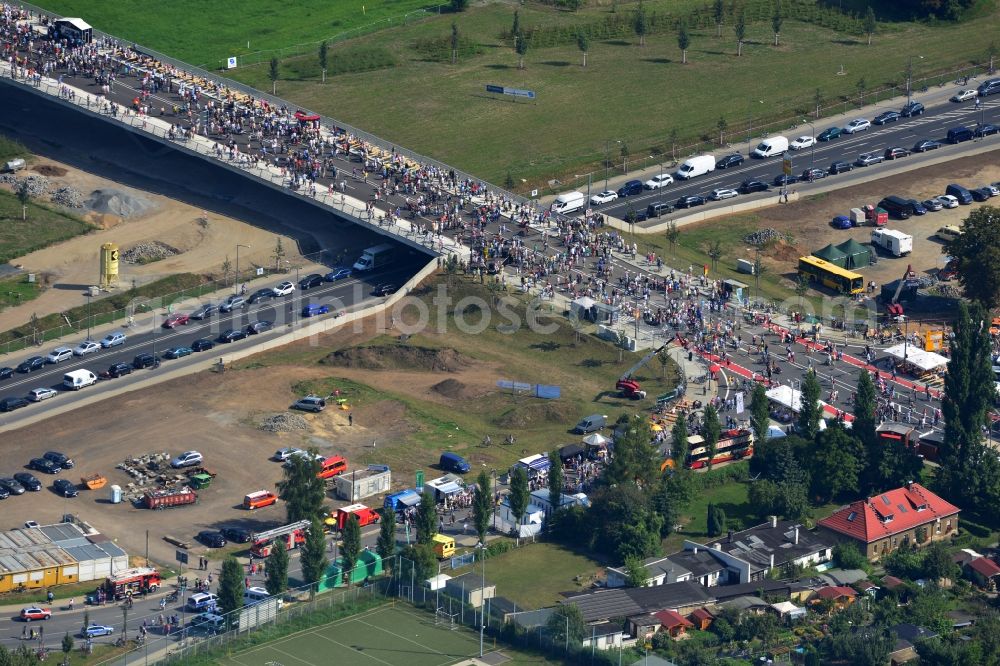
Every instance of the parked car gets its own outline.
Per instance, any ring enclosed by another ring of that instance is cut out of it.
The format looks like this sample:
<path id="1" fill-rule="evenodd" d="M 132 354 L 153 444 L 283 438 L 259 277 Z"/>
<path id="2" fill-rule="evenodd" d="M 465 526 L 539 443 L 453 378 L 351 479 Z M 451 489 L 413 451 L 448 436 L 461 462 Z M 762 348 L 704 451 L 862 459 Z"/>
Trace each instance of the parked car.
<path id="1" fill-rule="evenodd" d="M 194 349 L 184 346 L 171 347 L 164 352 L 164 358 L 171 359 L 178 359 L 192 354 Z"/>
<path id="2" fill-rule="evenodd" d="M 816 139 L 810 135 L 805 135 L 797 138 L 792 141 L 788 147 L 792 150 L 801 150 L 815 145 Z"/>
<path id="3" fill-rule="evenodd" d="M 273 329 L 273 322 L 266 320 L 258 320 L 247 325 L 246 330 L 248 335 L 261 333 Z"/>
<path id="4" fill-rule="evenodd" d="M 294 455 L 302 454 L 304 450 L 294 447 L 284 447 L 277 450 L 273 456 L 273 459 L 280 462 L 284 462 Z"/>
<path id="5" fill-rule="evenodd" d="M 217 595 L 210 593 L 196 593 L 188 597 L 186 607 L 192 611 L 207 611 L 216 609 L 218 601 Z"/>
<path id="6" fill-rule="evenodd" d="M 0 412 L 8 412 L 28 406 L 29 402 L 25 398 L 17 396 L 12 396 L 0 399 Z"/>
<path id="7" fill-rule="evenodd" d="M 180 468 L 199 465 L 203 463 L 203 456 L 197 451 L 186 451 L 173 458 L 170 463 L 173 468 Z"/>
<path id="8" fill-rule="evenodd" d="M 162 324 L 162 328 L 171 329 L 181 325 L 187 325 L 190 320 L 190 315 L 181 313 L 175 313 L 169 315 Z"/>
<path id="9" fill-rule="evenodd" d="M 937 199 L 944 208 L 950 209 L 959 207 L 960 203 L 956 197 L 952 195 L 945 194 L 937 197 Z"/>
<path id="10" fill-rule="evenodd" d="M 978 91 L 975 89 L 963 89 L 965 90 L 960 90 L 954 95 L 950 99 L 951 102 L 959 103 L 973 99 L 978 96 Z"/>
<path id="11" fill-rule="evenodd" d="M 85 340 L 77 345 L 73 351 L 74 355 L 82 357 L 83 356 L 100 351 L 101 347 L 97 342 L 90 340 Z"/>
<path id="12" fill-rule="evenodd" d="M 829 170 L 829 174 L 834 175 L 851 171 L 854 169 L 854 165 L 848 162 L 842 161 L 836 161 L 830 164 Z"/>
<path id="13" fill-rule="evenodd" d="M 908 156 L 911 154 L 909 150 L 901 147 L 890 147 L 885 150 L 884 154 L 884 158 L 888 160 L 894 160 L 899 158 Z"/>
<path id="14" fill-rule="evenodd" d="M 234 329 L 230 328 L 225 330 L 218 336 L 217 341 L 224 343 L 230 343 L 239 340 L 245 339 L 247 336 L 247 332 L 243 329 Z"/>
<path id="15" fill-rule="evenodd" d="M 772 182 L 773 186 L 784 186 L 796 183 L 799 181 L 799 177 L 793 174 L 788 175 L 784 174 L 780 174 L 774 178 Z"/>
<path id="16" fill-rule="evenodd" d="M 925 200 L 921 202 L 924 207 L 929 211 L 934 212 L 942 210 L 943 206 L 939 200 L 934 198 L 930 198 Z"/>
<path id="17" fill-rule="evenodd" d="M 728 188 L 716 188 L 710 193 L 709 198 L 714 201 L 719 201 L 738 196 L 738 192 L 734 189 Z"/>
<path id="18" fill-rule="evenodd" d="M 273 287 L 274 297 L 281 297 L 291 295 L 295 289 L 295 285 L 289 281 L 284 281 Z"/>
<path id="19" fill-rule="evenodd" d="M 8 379 L 12 377 L 14 372 L 14 369 L 10 367 L 0 367 L 0 379 Z"/>
<path id="20" fill-rule="evenodd" d="M 47 459 L 42 457 L 38 457 L 30 460 L 27 466 L 30 469 L 48 474 L 57 474 L 62 471 L 62 467 Z"/>
<path id="21" fill-rule="evenodd" d="M 55 364 L 65 360 L 70 359 L 73 355 L 73 349 L 66 347 L 57 347 L 48 354 L 46 361 L 51 364 Z"/>
<path id="22" fill-rule="evenodd" d="M 20 373 L 29 373 L 43 368 L 46 363 L 45 358 L 40 356 L 32 356 L 17 366 L 17 371 Z"/>
<path id="23" fill-rule="evenodd" d="M 15 479 L 10 477 L 2 477 L 0 480 L 0 487 L 6 490 L 11 495 L 21 495 L 25 493 L 25 487 Z"/>
<path id="24" fill-rule="evenodd" d="M 227 541 L 234 543 L 247 543 L 252 539 L 252 534 L 249 530 L 236 526 L 225 526 L 220 529 L 220 532 Z"/>
<path id="25" fill-rule="evenodd" d="M 299 280 L 299 290 L 307 290 L 314 287 L 320 286 L 323 282 L 323 276 L 319 274 L 311 274 Z"/>
<path id="26" fill-rule="evenodd" d="M 118 362 L 110 365 L 106 373 L 101 373 L 107 376 L 107 378 L 118 378 L 125 375 L 131 374 L 133 368 L 130 364 L 122 362 Z"/>
<path id="27" fill-rule="evenodd" d="M 11 493 L 5 488 L 1 486 L 0 487 L 0 500 L 6 499 L 10 497 Z"/>
<path id="28" fill-rule="evenodd" d="M 844 126 L 843 132 L 847 134 L 853 134 L 858 132 L 867 130 L 871 128 L 871 122 L 868 120 L 859 118 L 851 121 Z"/>
<path id="29" fill-rule="evenodd" d="M 51 612 L 49 609 L 36 606 L 32 606 L 30 607 L 22 608 L 20 612 L 20 618 L 25 621 L 28 622 L 35 620 L 47 620 L 51 618 Z"/>
<path id="30" fill-rule="evenodd" d="M 247 305 L 245 298 L 240 295 L 229 295 L 223 302 L 219 304 L 219 311 L 223 313 L 231 312 L 236 309 L 245 309 Z"/>
<path id="31" fill-rule="evenodd" d="M 396 287 L 392 284 L 380 284 L 373 288 L 372 295 L 377 296 L 387 296 L 392 294 L 396 291 Z"/>
<path id="32" fill-rule="evenodd" d="M 935 140 L 925 139 L 917 142 L 913 148 L 913 152 L 920 153 L 936 149 L 941 147 L 941 143 Z"/>
<path id="33" fill-rule="evenodd" d="M 989 192 L 991 197 L 1000 196 L 1000 187 L 996 184 L 991 185 L 987 185 L 980 188 Z"/>
<path id="34" fill-rule="evenodd" d="M 126 340 L 126 337 L 125 333 L 119 331 L 110 333 L 103 338 L 100 342 L 101 347 L 105 349 L 125 344 Z"/>
<path id="35" fill-rule="evenodd" d="M 326 404 L 325 400 L 318 396 L 310 394 L 301 398 L 295 402 L 292 406 L 295 409 L 317 413 L 321 411 L 325 408 Z"/>
<path id="36" fill-rule="evenodd" d="M 316 316 L 329 313 L 330 309 L 329 304 L 308 304 L 302 307 L 301 316 L 305 318 Z"/>
<path id="37" fill-rule="evenodd" d="M 633 195 L 641 194 L 643 190 L 643 184 L 641 180 L 634 179 L 626 182 L 617 192 L 619 198 L 622 198 Z"/>
<path id="38" fill-rule="evenodd" d="M 214 348 L 215 344 L 213 340 L 209 338 L 200 338 L 191 343 L 191 348 L 193 351 L 198 352 L 209 350 Z"/>
<path id="39" fill-rule="evenodd" d="M 673 183 L 674 181 L 673 177 L 669 174 L 660 174 L 655 176 L 643 183 L 643 188 L 649 190 L 659 189 Z"/>
<path id="40" fill-rule="evenodd" d="M 979 188 L 970 188 L 969 191 L 971 194 L 974 201 L 979 202 L 983 202 L 988 200 L 992 197 L 991 192 L 988 188 L 981 187 Z"/>
<path id="41" fill-rule="evenodd" d="M 275 293 L 273 288 L 262 288 L 254 292 L 246 301 L 249 304 L 254 304 L 275 297 Z"/>
<path id="42" fill-rule="evenodd" d="M 80 635 L 82 638 L 91 639 L 97 637 L 107 636 L 112 635 L 114 631 L 113 627 L 104 625 L 92 624 L 87 626 L 82 630 Z"/>
<path id="43" fill-rule="evenodd" d="M 200 320 L 206 319 L 219 311 L 219 306 L 209 303 L 201 306 L 195 310 L 190 315 L 191 319 Z"/>
<path id="44" fill-rule="evenodd" d="M 76 484 L 69 480 L 61 477 L 53 482 L 53 490 L 60 495 L 67 498 L 77 497 L 79 493 Z"/>
<path id="45" fill-rule="evenodd" d="M 929 211 L 920 201 L 913 199 L 909 199 L 908 201 L 910 204 L 914 215 L 919 216 L 924 215 Z"/>
<path id="46" fill-rule="evenodd" d="M 744 156 L 738 153 L 735 153 L 722 157 L 716 160 L 715 169 L 723 169 L 741 165 L 745 160 Z"/>
<path id="47" fill-rule="evenodd" d="M 849 229 L 853 227 L 853 224 L 849 216 L 841 215 L 837 215 L 832 219 L 831 224 L 834 228 L 839 229 Z"/>
<path id="48" fill-rule="evenodd" d="M 350 277 L 352 274 L 352 268 L 336 268 L 324 276 L 324 280 L 328 282 L 333 282 Z"/>
<path id="49" fill-rule="evenodd" d="M 886 111 L 879 114 L 873 119 L 873 123 L 877 125 L 883 125 L 892 122 L 897 122 L 901 117 L 901 113 L 894 111 Z"/>
<path id="50" fill-rule="evenodd" d="M 900 115 L 903 117 L 910 117 L 919 115 L 923 113 L 925 109 L 923 104 L 915 101 L 911 101 L 900 110 Z"/>
<path id="51" fill-rule="evenodd" d="M 617 200 L 618 196 L 616 192 L 611 190 L 608 190 L 592 195 L 590 201 L 591 205 L 599 205 L 611 202 Z"/>
<path id="52" fill-rule="evenodd" d="M 829 141 L 833 139 L 838 138 L 842 133 L 841 127 L 830 127 L 820 133 L 817 137 L 817 141 Z"/>
<path id="53" fill-rule="evenodd" d="M 980 138 L 1000 132 L 1000 127 L 989 123 L 977 124 L 973 131 L 974 137 Z"/>
<path id="54" fill-rule="evenodd" d="M 810 182 L 824 178 L 828 175 L 825 170 L 818 168 L 811 168 L 803 171 L 801 175 L 800 180 L 804 182 Z"/>
<path id="55" fill-rule="evenodd" d="M 675 203 L 676 208 L 688 208 L 705 204 L 706 200 L 703 196 L 697 195 L 679 197 Z"/>
<path id="56" fill-rule="evenodd" d="M 738 192 L 741 194 L 747 194 L 757 192 L 765 191 L 769 190 L 769 186 L 763 181 L 752 179 L 746 179 L 738 188 Z"/>
<path id="57" fill-rule="evenodd" d="M 57 391 L 48 387 L 41 387 L 33 389 L 28 392 L 27 399 L 32 402 L 39 402 L 53 397 L 57 395 Z"/>
<path id="58" fill-rule="evenodd" d="M 43 457 L 64 469 L 71 469 L 75 467 L 75 462 L 63 453 L 56 451 L 47 451 L 43 456 Z"/>
<path id="59" fill-rule="evenodd" d="M 209 530 L 203 530 L 197 534 L 196 539 L 203 544 L 211 548 L 222 548 L 226 546 L 227 542 L 225 537 L 219 531 Z"/>
<path id="60" fill-rule="evenodd" d="M 136 369 L 155 368 L 159 366 L 160 362 L 159 358 L 150 353 L 142 353 L 135 356 L 132 363 L 133 368 Z"/>
<path id="61" fill-rule="evenodd" d="M 863 167 L 883 162 L 883 155 L 875 151 L 860 154 L 855 163 L 856 166 Z"/>
<path id="62" fill-rule="evenodd" d="M 14 480 L 21 484 L 27 491 L 34 492 L 40 491 L 42 487 L 41 482 L 32 474 L 28 472 L 18 472 L 13 475 Z"/>

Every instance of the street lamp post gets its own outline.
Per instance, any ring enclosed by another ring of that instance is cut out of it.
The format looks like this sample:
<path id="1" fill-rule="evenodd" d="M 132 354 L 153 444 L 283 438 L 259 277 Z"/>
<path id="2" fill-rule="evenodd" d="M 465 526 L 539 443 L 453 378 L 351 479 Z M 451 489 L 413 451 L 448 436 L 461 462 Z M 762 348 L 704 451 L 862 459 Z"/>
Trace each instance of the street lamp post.
<path id="1" fill-rule="evenodd" d="M 88 289 L 87 295 L 87 329 L 88 327 L 87 336 L 87 340 L 91 340 L 91 328 L 92 324 L 91 309 L 91 294 Z"/>
<path id="2" fill-rule="evenodd" d="M 912 81 L 913 55 L 908 56 L 907 73 L 906 85 L 907 105 L 911 104 L 912 98 Z M 923 59 L 923 56 L 916 56 L 920 59 Z"/>
<path id="3" fill-rule="evenodd" d="M 239 294 L 239 251 L 241 247 L 243 248 L 250 249 L 250 245 L 242 244 L 236 244 L 236 260 L 234 286 L 234 294 Z"/>
<path id="4" fill-rule="evenodd" d="M 610 157 L 610 139 L 606 139 L 605 169 L 605 192 L 608 188 L 609 177 Z M 616 144 L 620 144 L 622 142 L 620 140 L 616 140 Z"/>
<path id="5" fill-rule="evenodd" d="M 816 136 L 815 127 L 813 123 L 805 119 L 802 119 L 802 122 L 809 125 L 811 129 L 812 133 L 812 139 L 810 161 L 810 166 L 811 168 L 815 166 L 815 156 Z"/>
<path id="6" fill-rule="evenodd" d="M 748 106 L 748 125 L 747 134 L 748 156 L 750 156 L 752 151 L 752 106 L 752 101 Z M 758 100 L 758 104 L 764 104 L 764 100 Z"/>
<path id="7" fill-rule="evenodd" d="M 483 658 L 484 650 L 485 614 L 486 610 L 485 587 L 485 559 L 486 546 L 482 541 L 475 547 L 480 550 L 482 569 L 482 580 L 480 594 L 480 627 L 479 656 Z"/>

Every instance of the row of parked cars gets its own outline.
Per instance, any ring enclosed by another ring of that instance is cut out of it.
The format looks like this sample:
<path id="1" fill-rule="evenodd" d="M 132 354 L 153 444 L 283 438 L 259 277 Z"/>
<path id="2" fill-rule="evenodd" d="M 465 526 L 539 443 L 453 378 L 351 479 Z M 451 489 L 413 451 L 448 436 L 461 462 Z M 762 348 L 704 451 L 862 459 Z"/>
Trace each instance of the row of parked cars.
<path id="1" fill-rule="evenodd" d="M 72 469 L 75 465 L 74 461 L 63 453 L 55 451 L 49 451 L 40 457 L 32 458 L 26 466 L 29 471 L 16 473 L 12 476 L 0 477 L 0 499 L 6 499 L 11 496 L 22 495 L 26 492 L 39 492 L 44 484 L 30 471 L 35 471 L 55 476 L 64 470 Z M 58 478 L 52 484 L 53 491 L 64 497 L 75 497 L 79 494 L 76 484 L 66 478 Z"/>

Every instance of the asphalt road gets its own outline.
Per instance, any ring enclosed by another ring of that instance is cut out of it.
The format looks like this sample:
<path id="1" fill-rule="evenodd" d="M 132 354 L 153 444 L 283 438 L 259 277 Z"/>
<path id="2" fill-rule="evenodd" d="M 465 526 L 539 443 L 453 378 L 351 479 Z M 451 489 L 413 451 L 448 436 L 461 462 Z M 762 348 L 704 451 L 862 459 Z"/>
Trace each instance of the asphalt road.
<path id="1" fill-rule="evenodd" d="M 26 396 L 31 389 L 49 387 L 57 390 L 57 395 L 39 403 L 33 403 L 19 410 L 0 415 L 5 423 L 11 423 L 51 404 L 73 399 L 75 393 L 62 387 L 63 375 L 71 370 L 86 369 L 99 374 L 114 363 L 123 362 L 131 363 L 137 354 L 152 353 L 162 360 L 161 368 L 165 369 L 174 365 L 204 362 L 205 351 L 175 360 L 164 358 L 164 352 L 172 347 L 189 346 L 196 340 L 207 337 L 216 341 L 216 347 L 207 353 L 250 345 L 287 331 L 288 327 L 302 323 L 301 311 L 306 304 L 330 304 L 330 313 L 318 317 L 332 317 L 339 311 L 367 300 L 381 300 L 370 293 L 374 285 L 391 283 L 397 286 L 406 281 L 427 259 L 415 250 L 411 256 L 402 248 L 397 259 L 390 267 L 302 291 L 297 286 L 292 295 L 264 301 L 233 313 L 216 314 L 204 320 L 194 320 L 171 329 L 161 327 L 167 315 L 159 312 L 152 317 L 138 315 L 135 326 L 143 330 L 120 329 L 128 335 L 124 344 L 80 357 L 76 356 L 56 364 L 46 364 L 42 369 L 27 373 L 14 372 L 11 378 L 0 380 L 0 398 L 11 396 Z M 229 343 L 218 342 L 217 337 L 227 329 L 245 328 L 254 321 L 270 321 L 275 325 L 271 330 Z M 80 396 L 127 383 L 138 384 L 151 369 L 143 369 L 118 379 L 108 379 L 80 390 Z M 87 337 L 82 332 L 79 340 L 49 344 L 4 360 L 14 369 L 24 359 L 34 355 L 45 356 L 57 346 L 73 347 Z M 174 312 L 192 312 L 200 303 L 192 299 L 184 301 Z M 206 299 L 202 302 L 219 302 L 220 298 Z M 305 319 L 305 324 L 314 321 L 317 317 Z"/>
<path id="2" fill-rule="evenodd" d="M 1000 124 L 1000 94 L 983 98 L 980 109 L 976 109 L 973 101 L 930 106 L 920 115 L 879 126 L 873 124 L 871 128 L 852 135 L 844 134 L 830 141 L 816 143 L 813 147 L 789 152 L 783 156 L 764 159 L 749 158 L 743 150 L 746 159 L 741 166 L 717 170 L 706 175 L 686 181 L 675 178 L 675 182 L 657 190 L 645 190 L 640 194 L 595 207 L 599 211 L 624 220 L 629 204 L 636 211 L 645 210 L 649 203 L 662 201 L 674 204 L 679 197 L 694 195 L 707 196 L 715 188 L 736 188 L 747 179 L 762 180 L 776 191 L 781 187 L 773 185 L 774 179 L 782 174 L 783 158 L 792 158 L 794 175 L 799 176 L 804 170 L 816 167 L 827 171 L 834 161 L 845 161 L 853 164 L 860 154 L 875 151 L 882 155 L 886 148 L 900 146 L 910 151 L 919 140 L 934 139 L 947 146 L 946 136 L 949 129 L 958 126 L 974 127 L 979 122 Z M 814 136 L 813 128 L 805 124 L 783 134 L 791 141 L 800 136 Z M 855 168 L 871 173 L 871 178 L 878 178 L 884 163 Z M 819 134 L 829 126 L 822 120 L 815 124 L 815 135 Z M 1000 143 L 1000 135 L 993 134 L 981 140 Z M 601 184 L 595 182 L 591 189 L 592 195 L 602 191 Z M 719 152 L 717 157 L 741 151 Z M 826 177 L 837 178 L 837 174 Z"/>

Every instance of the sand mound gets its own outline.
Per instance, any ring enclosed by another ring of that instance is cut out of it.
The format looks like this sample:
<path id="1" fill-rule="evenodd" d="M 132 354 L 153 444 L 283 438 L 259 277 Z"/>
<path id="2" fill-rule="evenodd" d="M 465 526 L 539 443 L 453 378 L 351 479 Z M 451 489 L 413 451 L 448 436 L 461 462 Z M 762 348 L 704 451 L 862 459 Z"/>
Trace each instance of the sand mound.
<path id="1" fill-rule="evenodd" d="M 110 214 L 126 218 L 138 216 L 143 214 L 153 207 L 152 203 L 147 200 L 117 189 L 110 188 L 94 190 L 91 194 L 87 207 L 94 212 L 104 214 Z"/>
<path id="2" fill-rule="evenodd" d="M 336 351 L 328 355 L 322 362 L 333 366 L 375 370 L 399 369 L 453 372 L 468 364 L 470 361 L 453 349 L 433 349 L 402 345 L 398 346 L 372 347 L 355 347 Z"/>
<path id="3" fill-rule="evenodd" d="M 464 397 L 466 390 L 466 384 L 454 379 L 450 378 L 431 386 L 431 390 L 447 398 L 454 399 Z"/>

